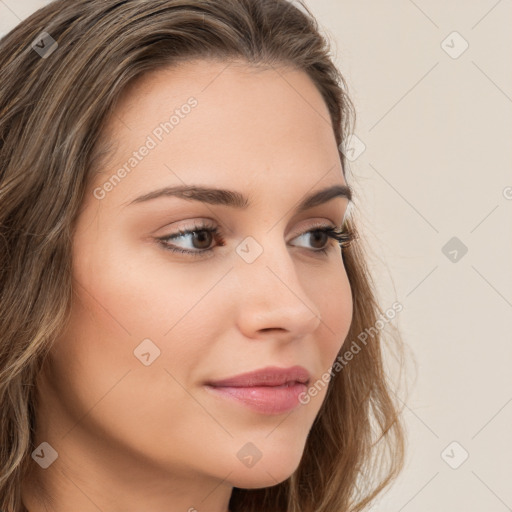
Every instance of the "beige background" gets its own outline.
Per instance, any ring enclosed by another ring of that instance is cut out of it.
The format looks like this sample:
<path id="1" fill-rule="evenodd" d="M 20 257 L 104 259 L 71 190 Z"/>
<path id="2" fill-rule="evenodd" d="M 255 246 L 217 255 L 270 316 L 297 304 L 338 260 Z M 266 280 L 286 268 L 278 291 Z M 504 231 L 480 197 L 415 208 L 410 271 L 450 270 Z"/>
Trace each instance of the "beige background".
<path id="1" fill-rule="evenodd" d="M 357 112 L 355 136 L 361 141 L 346 148 L 352 159 L 347 180 L 356 188 L 358 208 L 373 249 L 373 266 L 385 311 L 397 299 L 405 307 L 392 322 L 399 327 L 418 367 L 409 362 L 409 392 L 405 400 L 405 416 L 409 440 L 407 467 L 394 487 L 374 506 L 374 511 L 405 512 L 477 511 L 494 512 L 512 511 L 512 336 L 512 179 L 510 151 L 512 136 L 512 69 L 510 65 L 512 4 L 509 0 L 475 0 L 469 1 L 413 0 L 311 0 L 307 1 L 333 43 L 336 60 L 347 81 Z M 0 32 L 5 33 L 46 2 L 42 0 L 0 0 Z M 442 248 L 455 236 L 455 245 Z M 469 250 L 462 256 L 460 244 Z"/>

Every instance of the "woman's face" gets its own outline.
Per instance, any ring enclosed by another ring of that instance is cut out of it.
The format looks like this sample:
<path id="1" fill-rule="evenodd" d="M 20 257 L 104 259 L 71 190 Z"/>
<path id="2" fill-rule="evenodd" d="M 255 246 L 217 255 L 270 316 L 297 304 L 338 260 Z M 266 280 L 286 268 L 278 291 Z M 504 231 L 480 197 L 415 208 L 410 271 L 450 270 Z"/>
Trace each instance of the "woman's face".
<path id="1" fill-rule="evenodd" d="M 337 241 L 312 230 L 327 226 L 340 228 L 350 201 L 341 195 L 299 210 L 306 197 L 326 188 L 346 185 L 327 107 L 311 80 L 303 72 L 281 69 L 256 70 L 242 63 L 198 61 L 147 75 L 124 94 L 104 134 L 116 142 L 111 158 L 101 169 L 84 200 L 73 241 L 73 268 L 75 295 L 70 323 L 53 347 L 44 380 L 40 382 L 39 442 L 47 441 L 57 452 L 70 478 L 83 493 L 105 504 L 103 490 L 110 496 L 146 496 L 146 505 L 162 491 L 183 495 L 196 486 L 200 500 L 188 505 L 199 510 L 231 487 L 254 488 L 272 486 L 288 478 L 299 464 L 309 432 L 327 392 L 323 375 L 328 372 L 348 332 L 352 316 L 351 290 Z M 267 390 L 229 387 L 213 389 L 206 384 L 268 367 L 288 368 L 301 365 L 309 374 L 309 387 L 318 382 L 320 391 L 303 406 L 297 399 L 297 384 L 288 391 L 269 386 Z M 197 193 L 196 198 L 155 193 L 161 189 L 188 186 L 223 189 L 234 193 Z M 217 235 L 205 231 L 179 236 L 179 230 L 218 229 Z M 194 253 L 172 252 L 170 247 Z"/>

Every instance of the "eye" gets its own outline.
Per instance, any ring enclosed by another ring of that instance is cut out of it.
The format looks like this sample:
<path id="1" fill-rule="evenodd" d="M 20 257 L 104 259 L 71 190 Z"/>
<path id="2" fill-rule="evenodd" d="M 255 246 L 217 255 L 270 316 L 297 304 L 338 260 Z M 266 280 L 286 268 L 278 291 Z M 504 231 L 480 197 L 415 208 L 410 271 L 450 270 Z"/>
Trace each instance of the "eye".
<path id="1" fill-rule="evenodd" d="M 175 253 L 180 253 L 195 256 L 202 256 L 213 251 L 213 249 L 208 248 L 216 236 L 219 240 L 218 246 L 224 246 L 226 241 L 221 237 L 219 227 L 202 223 L 198 225 L 196 223 L 192 228 L 184 230 L 180 230 L 176 233 L 158 239 L 160 243 L 165 249 Z M 184 249 L 168 242 L 171 240 L 188 239 L 192 242 L 192 249 Z M 199 245 L 199 247 L 194 246 L 194 244 Z"/>
<path id="2" fill-rule="evenodd" d="M 331 247 L 333 245 L 326 245 L 329 241 L 329 239 L 335 239 L 340 247 L 347 247 L 354 239 L 354 233 L 346 229 L 344 231 L 340 230 L 333 226 L 329 225 L 320 225 L 312 228 L 295 238 L 309 237 L 313 237 L 320 240 L 321 247 L 313 250 L 313 252 L 319 252 L 326 255 Z M 314 245 L 317 242 L 313 242 Z"/>
<path id="3" fill-rule="evenodd" d="M 209 247 L 216 238 L 219 246 L 225 246 L 225 241 L 218 227 L 202 223 L 185 230 L 180 230 L 177 232 L 157 239 L 163 248 L 172 252 L 190 255 L 194 257 L 200 257 L 212 252 L 214 249 Z M 294 240 L 305 237 L 313 237 L 317 240 L 312 243 L 317 244 L 320 239 L 319 247 L 311 249 L 311 252 L 327 255 L 329 251 L 334 246 L 328 245 L 329 239 L 333 239 L 337 240 L 340 247 L 347 247 L 354 239 L 354 235 L 350 230 L 338 231 L 335 226 L 321 224 L 314 227 L 294 238 Z M 171 241 L 178 241 L 187 239 L 192 243 L 192 248 L 183 248 L 178 246 L 174 243 L 168 243 Z"/>

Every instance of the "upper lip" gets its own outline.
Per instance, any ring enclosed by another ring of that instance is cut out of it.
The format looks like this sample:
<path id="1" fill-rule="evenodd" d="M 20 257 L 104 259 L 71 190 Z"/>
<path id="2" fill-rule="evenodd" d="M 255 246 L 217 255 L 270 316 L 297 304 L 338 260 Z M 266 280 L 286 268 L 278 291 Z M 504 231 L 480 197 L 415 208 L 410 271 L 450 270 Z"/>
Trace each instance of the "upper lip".
<path id="1" fill-rule="evenodd" d="M 280 386 L 284 384 L 298 382 L 308 384 L 310 377 L 309 372 L 303 367 L 299 366 L 295 366 L 287 368 L 281 368 L 273 366 L 268 367 L 245 373 L 232 377 L 220 380 L 207 382 L 208 385 L 216 387 L 244 387 L 267 386 Z"/>

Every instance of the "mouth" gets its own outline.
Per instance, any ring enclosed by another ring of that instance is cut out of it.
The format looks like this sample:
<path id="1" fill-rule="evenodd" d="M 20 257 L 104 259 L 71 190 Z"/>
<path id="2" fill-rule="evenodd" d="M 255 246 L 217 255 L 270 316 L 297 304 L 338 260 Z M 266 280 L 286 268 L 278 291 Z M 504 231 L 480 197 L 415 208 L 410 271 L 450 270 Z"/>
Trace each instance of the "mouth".
<path id="1" fill-rule="evenodd" d="M 300 366 L 296 366 L 289 368 L 269 367 L 221 380 L 206 382 L 205 389 L 219 398 L 227 399 L 251 409 L 261 414 L 281 414 L 293 410 L 299 403 L 299 395 L 307 390 L 310 379 L 310 374 L 306 369 Z"/>

